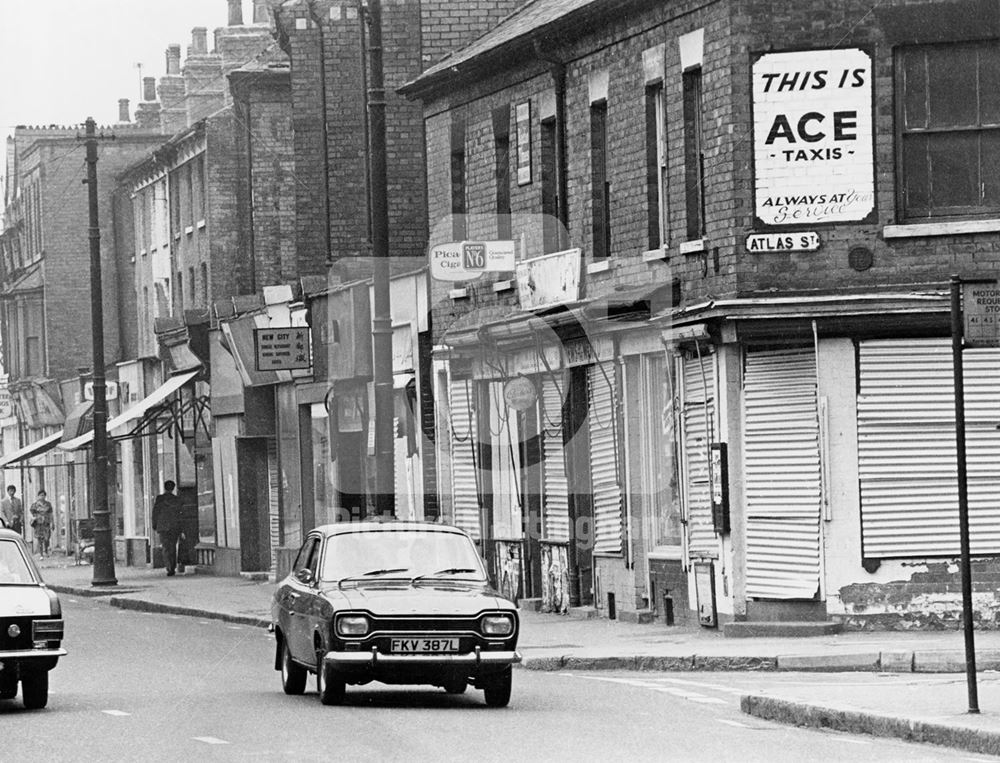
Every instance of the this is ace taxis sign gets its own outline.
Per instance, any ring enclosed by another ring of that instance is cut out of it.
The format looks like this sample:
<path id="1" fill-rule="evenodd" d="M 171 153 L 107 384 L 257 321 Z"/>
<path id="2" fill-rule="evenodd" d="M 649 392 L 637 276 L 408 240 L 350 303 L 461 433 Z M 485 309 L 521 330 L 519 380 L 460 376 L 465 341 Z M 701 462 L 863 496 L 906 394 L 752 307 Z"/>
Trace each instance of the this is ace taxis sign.
<path id="1" fill-rule="evenodd" d="M 872 61 L 869 53 L 851 48 L 763 54 L 752 66 L 755 214 L 761 224 L 775 226 L 863 221 L 875 211 L 874 172 Z"/>

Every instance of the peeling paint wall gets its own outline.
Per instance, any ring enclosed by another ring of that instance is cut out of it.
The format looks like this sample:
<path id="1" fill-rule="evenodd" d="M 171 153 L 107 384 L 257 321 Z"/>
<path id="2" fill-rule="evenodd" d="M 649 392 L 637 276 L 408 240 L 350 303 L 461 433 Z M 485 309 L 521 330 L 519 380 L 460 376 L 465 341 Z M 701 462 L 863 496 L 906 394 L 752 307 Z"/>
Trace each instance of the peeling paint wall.
<path id="1" fill-rule="evenodd" d="M 881 582 L 853 583 L 838 589 L 844 612 L 834 617 L 851 630 L 952 630 L 961 628 L 962 590 L 960 567 L 956 561 L 935 561 L 902 565 L 902 569 L 910 573 L 908 577 Z M 977 560 L 972 563 L 973 605 L 975 628 L 985 630 L 1000 630 L 1000 559 Z"/>

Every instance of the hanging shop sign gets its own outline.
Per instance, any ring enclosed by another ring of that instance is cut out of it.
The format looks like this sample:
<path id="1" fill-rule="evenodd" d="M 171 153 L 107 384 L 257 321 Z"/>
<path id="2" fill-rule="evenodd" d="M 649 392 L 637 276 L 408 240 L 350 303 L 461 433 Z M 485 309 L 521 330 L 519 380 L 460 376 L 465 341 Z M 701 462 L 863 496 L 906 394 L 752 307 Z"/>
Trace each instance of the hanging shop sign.
<path id="1" fill-rule="evenodd" d="M 520 306 L 524 309 L 532 309 L 574 302 L 579 299 L 580 289 L 581 249 L 576 248 L 544 255 L 517 263 L 516 275 Z"/>
<path id="2" fill-rule="evenodd" d="M 850 48 L 761 54 L 752 66 L 755 213 L 759 223 L 766 225 L 802 225 L 866 220 L 875 212 L 872 65 L 871 55 L 859 49 Z"/>
<path id="3" fill-rule="evenodd" d="M 307 369 L 311 367 L 310 352 L 310 327 L 285 327 L 283 328 L 258 328 L 254 329 L 256 356 L 256 371 L 264 371 Z"/>
<path id="4" fill-rule="evenodd" d="M 503 396 L 507 405 L 514 410 L 521 412 L 528 410 L 537 401 L 537 390 L 531 380 L 524 376 L 518 376 L 506 382 L 503 389 Z"/>
<path id="5" fill-rule="evenodd" d="M 454 281 L 468 281 L 477 279 L 486 272 L 513 272 L 515 268 L 515 242 L 511 239 L 497 241 L 472 241 L 450 242 L 433 247 L 430 252 L 429 259 L 431 275 L 435 280 Z"/>
<path id="6" fill-rule="evenodd" d="M 5 385 L 0 387 L 0 419 L 7 419 L 14 416 L 14 407 L 13 400 L 8 387 Z"/>
<path id="7" fill-rule="evenodd" d="M 747 236 L 746 243 L 747 253 L 800 252 L 809 252 L 816 251 L 820 248 L 821 240 L 818 233 L 811 231 L 804 231 L 787 234 L 751 234 Z"/>
<path id="8" fill-rule="evenodd" d="M 963 283 L 963 302 L 964 336 L 966 346 L 976 348 L 993 348 L 1000 347 L 1000 288 L 997 281 L 983 283 L 969 282 Z"/>

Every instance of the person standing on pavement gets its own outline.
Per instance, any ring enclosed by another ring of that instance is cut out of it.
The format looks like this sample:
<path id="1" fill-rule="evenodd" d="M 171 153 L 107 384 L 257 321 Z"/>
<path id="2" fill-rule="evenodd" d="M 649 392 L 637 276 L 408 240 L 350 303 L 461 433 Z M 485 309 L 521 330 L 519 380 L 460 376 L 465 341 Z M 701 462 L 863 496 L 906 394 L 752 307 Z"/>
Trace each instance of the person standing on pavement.
<path id="1" fill-rule="evenodd" d="M 152 513 L 152 522 L 154 530 L 159 534 L 168 576 L 174 576 L 177 564 L 178 543 L 183 536 L 181 520 L 182 506 L 180 498 L 174 494 L 175 482 L 167 479 L 164 483 L 164 492 L 155 498 Z"/>
<path id="2" fill-rule="evenodd" d="M 37 498 L 29 508 L 31 516 L 31 525 L 34 535 L 38 542 L 38 551 L 43 558 L 50 553 L 50 541 L 53 517 L 53 507 L 47 500 L 45 489 L 38 490 Z"/>
<path id="3" fill-rule="evenodd" d="M 0 504 L 0 508 L 5 526 L 19 533 L 23 533 L 23 506 L 22 502 L 16 495 L 16 488 L 13 484 L 6 487 L 7 497 Z"/>

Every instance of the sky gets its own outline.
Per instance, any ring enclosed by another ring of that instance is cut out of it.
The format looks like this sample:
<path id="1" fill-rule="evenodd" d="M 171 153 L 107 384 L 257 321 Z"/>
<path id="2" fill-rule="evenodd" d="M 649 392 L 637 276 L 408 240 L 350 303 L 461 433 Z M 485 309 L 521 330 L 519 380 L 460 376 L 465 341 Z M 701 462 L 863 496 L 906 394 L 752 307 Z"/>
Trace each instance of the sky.
<path id="1" fill-rule="evenodd" d="M 213 47 L 214 29 L 228 23 L 228 0 L 0 0 L 0 136 L 11 135 L 15 125 L 77 125 L 92 116 L 100 126 L 118 122 L 118 99 L 129 98 L 132 118 L 141 99 L 141 76 L 161 77 L 165 72 L 165 50 L 170 43 L 180 43 L 183 59 L 191 42 L 191 28 L 204 25 L 208 30 L 209 50 Z M 252 22 L 252 0 L 243 0 L 244 22 Z"/>

